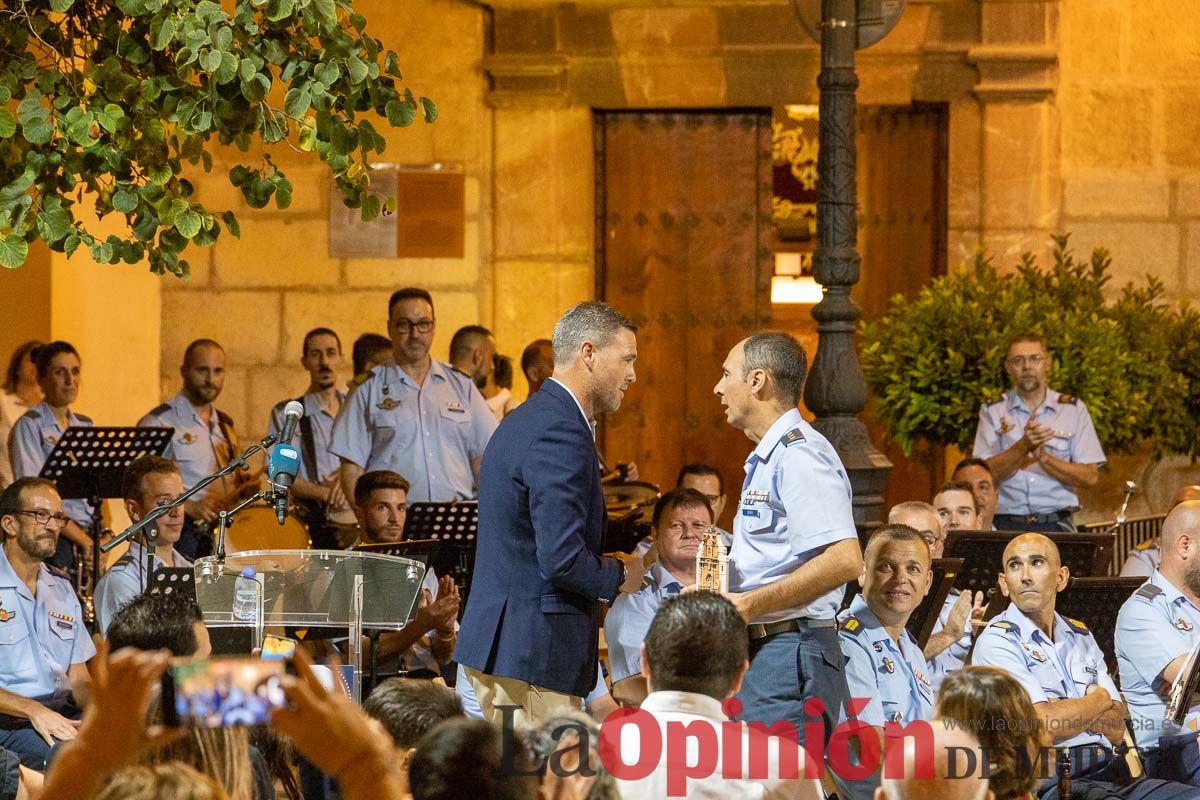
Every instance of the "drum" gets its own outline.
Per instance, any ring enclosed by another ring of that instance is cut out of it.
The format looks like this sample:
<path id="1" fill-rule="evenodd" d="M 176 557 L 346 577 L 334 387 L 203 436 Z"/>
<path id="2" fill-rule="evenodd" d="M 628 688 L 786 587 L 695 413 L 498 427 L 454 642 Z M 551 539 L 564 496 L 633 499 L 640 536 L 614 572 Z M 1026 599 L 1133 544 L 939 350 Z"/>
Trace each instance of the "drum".
<path id="1" fill-rule="evenodd" d="M 285 518 L 284 525 L 280 526 L 277 521 L 274 509 L 267 507 L 251 507 L 240 511 L 227 527 L 226 534 L 226 553 L 232 553 L 257 550 L 287 549 L 291 550 L 310 549 L 310 542 L 306 528 L 296 517 L 290 514 Z"/>
<path id="2" fill-rule="evenodd" d="M 344 509 L 340 511 L 327 511 L 326 518 L 329 525 L 333 528 L 338 546 L 343 549 L 351 547 L 361 539 L 361 530 L 356 517 L 351 509 Z"/>
<path id="3" fill-rule="evenodd" d="M 659 497 L 658 486 L 652 483 L 636 481 L 638 482 L 614 483 L 606 484 L 602 487 L 607 511 L 610 517 L 621 517 L 635 510 L 645 507 L 653 507 Z"/>

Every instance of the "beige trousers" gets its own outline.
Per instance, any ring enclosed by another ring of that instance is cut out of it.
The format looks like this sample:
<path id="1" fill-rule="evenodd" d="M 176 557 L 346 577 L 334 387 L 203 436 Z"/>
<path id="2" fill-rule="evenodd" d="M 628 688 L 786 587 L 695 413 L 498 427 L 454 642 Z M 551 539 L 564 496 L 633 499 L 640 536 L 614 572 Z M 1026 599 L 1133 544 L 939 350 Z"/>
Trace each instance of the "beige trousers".
<path id="1" fill-rule="evenodd" d="M 545 689 L 518 679 L 487 675 L 464 665 L 465 674 L 475 694 L 484 717 L 496 725 L 503 725 L 504 717 L 502 706 L 517 706 L 511 712 L 514 728 L 531 728 L 560 712 L 570 710 L 579 710 L 583 708 L 582 698 Z"/>

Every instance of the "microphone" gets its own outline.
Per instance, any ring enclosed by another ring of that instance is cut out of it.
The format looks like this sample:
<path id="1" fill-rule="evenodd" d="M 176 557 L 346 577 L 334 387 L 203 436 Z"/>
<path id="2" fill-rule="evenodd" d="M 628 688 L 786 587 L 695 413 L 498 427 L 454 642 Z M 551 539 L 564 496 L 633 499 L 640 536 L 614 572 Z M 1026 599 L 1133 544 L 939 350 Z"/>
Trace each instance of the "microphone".
<path id="1" fill-rule="evenodd" d="M 293 481 L 299 470 L 300 462 L 298 450 L 284 441 L 272 447 L 267 464 L 268 479 L 274 488 L 274 501 L 277 523 L 283 525 L 286 519 L 288 494 Z"/>
<path id="2" fill-rule="evenodd" d="M 1137 484 L 1131 480 L 1125 481 L 1125 488 L 1123 501 L 1116 518 L 1117 525 L 1122 525 L 1125 521 L 1127 508 L 1132 495 L 1137 488 Z"/>
<path id="3" fill-rule="evenodd" d="M 279 436 L 278 443 L 286 445 L 290 443 L 294 435 L 295 429 L 298 422 L 304 415 L 304 411 L 302 403 L 296 400 L 291 400 L 286 405 L 284 409 L 285 420 L 281 432 Z"/>

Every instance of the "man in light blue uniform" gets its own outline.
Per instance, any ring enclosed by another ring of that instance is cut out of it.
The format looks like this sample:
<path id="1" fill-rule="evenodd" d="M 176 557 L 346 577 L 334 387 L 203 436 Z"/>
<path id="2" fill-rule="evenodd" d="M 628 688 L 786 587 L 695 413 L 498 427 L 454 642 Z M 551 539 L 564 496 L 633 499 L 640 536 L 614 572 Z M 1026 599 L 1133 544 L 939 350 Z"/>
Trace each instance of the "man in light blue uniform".
<path id="1" fill-rule="evenodd" d="M 175 432 L 163 456 L 177 463 L 184 486 L 188 488 L 224 467 L 239 450 L 233 419 L 213 405 L 222 391 L 225 378 L 225 354 L 220 344 L 210 339 L 200 339 L 191 342 L 185 351 L 180 371 L 183 382 L 182 391 L 169 401 L 156 407 L 138 422 L 139 427 L 173 427 Z M 227 497 L 237 492 L 238 481 L 231 477 L 207 487 L 185 503 L 185 527 L 178 548 L 187 558 L 194 559 L 211 551 L 211 533 Z"/>
<path id="2" fill-rule="evenodd" d="M 799 739 L 805 735 L 805 700 L 816 697 L 824 703 L 822 718 L 826 742 L 844 709 L 848 696 L 834 619 L 847 582 L 860 576 L 863 562 L 851 508 L 852 493 L 846 472 L 833 446 L 802 418 L 797 408 L 807 368 L 805 351 L 793 337 L 783 332 L 763 332 L 750 337 L 733 347 L 722 366 L 722 377 L 714 389 L 725 407 L 728 422 L 758 444 L 745 463 L 746 476 L 734 520 L 729 569 L 730 599 L 749 623 L 751 664 L 736 698 L 743 704 L 740 721 L 771 723 L 785 720 L 796 726 Z M 869 796 L 867 784 L 849 787 L 851 796 Z"/>
<path id="3" fill-rule="evenodd" d="M 1139 748 L 1150 776 L 1200 785 L 1200 751 L 1196 745 L 1200 725 L 1200 703 L 1191 697 L 1182 728 L 1164 720 L 1171 688 L 1200 639 L 1200 499 L 1178 504 L 1165 519 L 1162 530 L 1162 560 L 1147 582 L 1124 603 L 1117 618 L 1115 641 L 1123 692 L 1128 703 Z"/>
<path id="4" fill-rule="evenodd" d="M 367 379 L 352 392 L 333 426 L 330 451 L 341 459 L 341 483 L 346 497 L 353 497 L 355 481 L 365 471 L 390 470 L 405 476 L 411 483 L 410 502 L 446 502 L 473 497 L 482 453 L 498 423 L 470 378 L 429 355 L 435 328 L 434 306 L 428 291 L 409 287 L 395 292 L 389 300 L 389 327 L 394 349 L 394 359 L 376 367 Z"/>
<path id="5" fill-rule="evenodd" d="M 1062 565 L 1057 546 L 1044 534 L 1030 533 L 1015 537 L 1004 550 L 1000 589 L 1013 603 L 979 635 L 970 663 L 1004 669 L 1026 690 L 1054 746 L 1070 752 L 1072 789 L 1079 796 L 1115 797 L 1151 800 L 1200 796 L 1200 792 L 1184 785 L 1151 778 L 1131 780 L 1125 759 L 1113 757 L 1113 748 L 1125 735 L 1125 706 L 1106 668 L 1104 655 L 1084 622 L 1064 618 L 1055 612 L 1056 596 L 1068 583 L 1069 571 Z M 1052 789 L 1055 781 L 1051 778 L 1036 792 L 1040 797 Z"/>
<path id="6" fill-rule="evenodd" d="M 1106 459 L 1087 409 L 1081 399 L 1049 389 L 1045 383 L 1050 361 L 1043 338 L 1034 334 L 1021 334 L 1012 340 L 1004 364 L 1015 385 L 1001 400 L 982 406 L 972 455 L 986 459 L 1000 487 L 994 523 L 997 530 L 1046 531 L 1074 530 L 1072 515 L 1080 507 L 1075 490 L 1092 486 L 1098 481 L 1099 467 Z"/>
<path id="7" fill-rule="evenodd" d="M 89 700 L 90 680 L 86 663 L 97 652 L 84 625 L 80 606 L 70 582 L 52 573 L 42 561 L 52 555 L 59 535 L 67 520 L 58 494 L 52 482 L 32 476 L 18 479 L 0 494 L 0 528 L 3 532 L 3 553 L 0 557 L 0 722 L 0 746 L 19 755 L 24 766 L 44 771 L 51 748 L 55 743 L 75 738 L 81 707 Z"/>
<path id="8" fill-rule="evenodd" d="M 868 699 L 867 705 L 857 714 L 857 719 L 878 729 L 882 740 L 884 723 L 906 724 L 932 718 L 933 691 L 928 665 L 917 642 L 905 628 L 909 618 L 928 592 L 932 583 L 931 560 L 928 545 L 917 531 L 907 526 L 890 524 L 872 534 L 864 554 L 865 568 L 860 581 L 863 590 L 839 616 L 839 642 L 846 661 L 846 678 L 851 699 Z"/>
<path id="9" fill-rule="evenodd" d="M 311 543 L 315 549 L 337 549 L 338 543 L 333 520 L 347 525 L 353 520 L 353 512 L 341 487 L 339 476 L 340 459 L 329 451 L 333 424 L 347 396 L 337 388 L 338 372 L 343 360 L 340 339 L 330 328 L 315 328 L 306 334 L 303 341 L 301 363 L 310 374 L 310 383 L 305 394 L 300 398 L 304 411 L 292 440 L 300 454 L 300 469 L 290 489 L 290 497 L 308 530 Z M 282 400 L 271 411 L 268 434 L 279 436 L 285 422 L 284 408 L 290 400 Z"/>
<path id="10" fill-rule="evenodd" d="M 646 571 L 645 582 L 639 591 L 619 596 L 605 618 L 605 639 L 608 650 L 614 697 L 624 705 L 639 705 L 648 693 L 645 679 L 641 672 L 641 646 L 656 612 L 665 599 L 696 583 L 696 558 L 700 542 L 714 523 L 713 512 L 706 497 L 696 490 L 676 488 L 663 495 L 656 504 L 651 518 L 658 548 L 656 562 Z"/>
<path id="11" fill-rule="evenodd" d="M 132 522 L 140 521 L 158 505 L 172 502 L 184 492 L 178 469 L 173 462 L 158 456 L 148 455 L 139 458 L 126 467 L 122 487 L 126 510 Z M 146 541 L 143 535 L 129 541 L 127 552 L 97 581 L 94 598 L 97 624 L 101 634 L 105 634 L 117 612 L 147 588 L 150 573 L 146 569 Z M 153 569 L 191 567 L 193 563 L 173 548 L 181 537 L 184 518 L 182 509 L 178 507 L 156 521 L 155 553 L 153 559 Z"/>
<path id="12" fill-rule="evenodd" d="M 81 360 L 75 348 L 67 342 L 55 341 L 34 350 L 33 358 L 44 400 L 21 416 L 14 424 L 7 443 L 9 455 L 15 478 L 37 476 L 65 430 L 71 427 L 90 427 L 94 425 L 90 418 L 72 411 L 70 407 L 76 400 L 81 384 Z M 62 531 L 52 563 L 62 569 L 70 569 L 74 562 L 73 544 L 79 547 L 85 564 L 91 565 L 93 543 L 89 531 L 93 518 L 93 508 L 83 499 L 63 500 L 63 507 L 70 520 Z"/>

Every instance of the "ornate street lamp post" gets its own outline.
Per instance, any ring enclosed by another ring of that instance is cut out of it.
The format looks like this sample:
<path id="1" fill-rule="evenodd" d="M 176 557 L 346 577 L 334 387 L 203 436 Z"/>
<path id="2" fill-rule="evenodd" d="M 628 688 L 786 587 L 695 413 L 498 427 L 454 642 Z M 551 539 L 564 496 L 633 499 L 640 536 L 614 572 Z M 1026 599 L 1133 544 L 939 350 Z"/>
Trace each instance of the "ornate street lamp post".
<path id="1" fill-rule="evenodd" d="M 853 339 L 860 310 L 849 295 L 858 278 L 861 259 L 856 249 L 856 159 L 855 138 L 856 94 L 855 50 L 878 41 L 891 29 L 903 10 L 905 0 L 793 0 L 799 19 L 820 44 L 817 233 L 818 242 L 814 254 L 814 277 L 823 288 L 823 298 L 811 311 L 818 324 L 818 346 L 804 392 L 805 405 L 815 414 L 814 427 L 832 442 L 847 469 L 853 489 L 855 522 L 860 525 L 883 522 L 883 488 L 892 464 L 871 442 L 864 424 L 857 416 L 865 406 L 867 394 Z"/>

